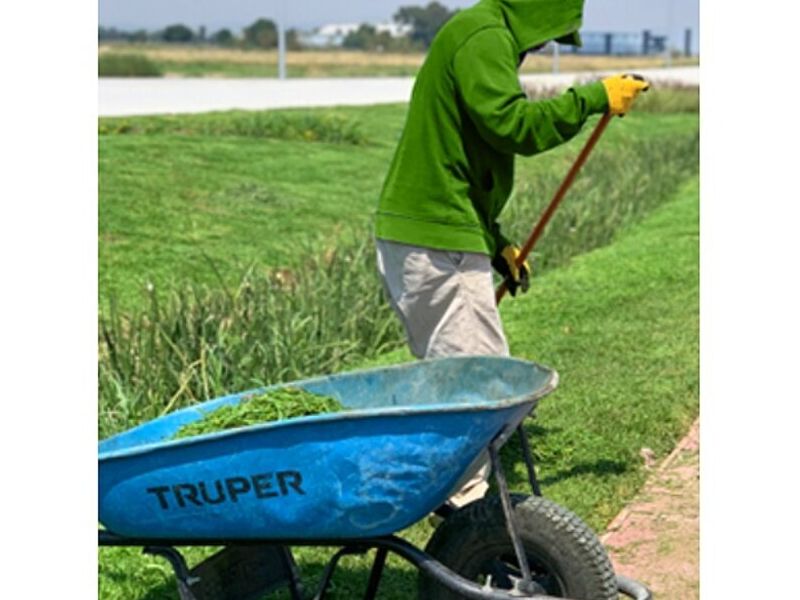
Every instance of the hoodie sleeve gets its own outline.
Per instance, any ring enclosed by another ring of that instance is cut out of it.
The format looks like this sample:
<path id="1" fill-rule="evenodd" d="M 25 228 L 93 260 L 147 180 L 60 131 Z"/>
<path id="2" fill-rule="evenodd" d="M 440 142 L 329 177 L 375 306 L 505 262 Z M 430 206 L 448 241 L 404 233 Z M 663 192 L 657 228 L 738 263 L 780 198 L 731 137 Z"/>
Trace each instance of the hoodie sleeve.
<path id="1" fill-rule="evenodd" d="M 609 103 L 601 81 L 571 88 L 558 97 L 537 101 L 529 101 L 521 87 L 516 66 L 518 59 L 513 39 L 508 31 L 500 28 L 489 28 L 477 32 L 458 49 L 452 62 L 455 84 L 464 107 L 482 137 L 499 152 L 530 155 L 547 150 L 565 142 L 577 134 L 589 116 L 606 111 Z"/>

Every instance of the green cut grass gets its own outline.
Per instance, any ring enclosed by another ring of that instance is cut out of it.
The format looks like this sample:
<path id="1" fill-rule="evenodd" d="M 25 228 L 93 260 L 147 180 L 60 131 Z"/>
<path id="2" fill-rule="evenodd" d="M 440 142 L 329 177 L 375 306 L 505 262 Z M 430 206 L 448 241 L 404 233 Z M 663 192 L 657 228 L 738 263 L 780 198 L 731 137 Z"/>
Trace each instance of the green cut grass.
<path id="1" fill-rule="evenodd" d="M 529 294 L 503 302 L 501 312 L 513 355 L 549 365 L 560 373 L 560 387 L 540 403 L 535 416 L 523 424 L 531 439 L 545 495 L 575 511 L 598 531 L 633 497 L 646 476 L 638 451 L 648 446 L 660 459 L 667 454 L 698 414 L 698 181 L 694 177 L 680 188 L 680 192 L 641 222 L 624 228 L 609 245 L 573 259 L 570 263 L 537 277 Z M 161 600 L 178 598 L 169 568 L 162 559 L 142 556 L 139 549 L 100 549 L 100 598 Z M 378 597 L 387 600 L 404 600 L 415 595 L 417 572 L 402 560 L 390 557 Z M 362 557 L 347 557 L 335 577 L 332 598 L 344 600 L 361 596 L 368 580 L 369 561 Z M 308 589 L 315 585 L 332 550 L 302 547 L 296 553 Z M 503 449 L 503 461 L 513 489 L 526 491 L 524 466 L 513 443 Z M 423 521 L 401 534 L 413 543 L 424 547 L 432 529 Z M 405 348 L 372 361 L 369 366 L 410 360 Z M 187 552 L 190 562 L 200 560 L 209 550 L 192 549 Z"/>
<path id="2" fill-rule="evenodd" d="M 171 439 L 178 439 L 282 420 L 319 414 L 340 412 L 345 408 L 334 398 L 318 395 L 299 388 L 289 386 L 246 397 L 236 404 L 223 406 L 204 415 L 202 419 L 182 426 Z"/>

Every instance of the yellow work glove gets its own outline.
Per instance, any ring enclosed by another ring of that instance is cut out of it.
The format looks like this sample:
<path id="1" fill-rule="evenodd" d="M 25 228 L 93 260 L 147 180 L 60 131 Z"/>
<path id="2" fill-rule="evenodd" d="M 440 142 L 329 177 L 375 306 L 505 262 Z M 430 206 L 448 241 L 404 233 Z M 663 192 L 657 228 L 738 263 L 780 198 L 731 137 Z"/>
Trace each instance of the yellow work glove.
<path id="1" fill-rule="evenodd" d="M 520 250 L 517 246 L 511 245 L 507 245 L 501 251 L 496 253 L 491 263 L 494 269 L 502 276 L 511 295 L 515 296 L 518 288 L 520 288 L 524 294 L 529 289 L 531 268 L 527 260 L 517 267 L 517 259 L 520 254 Z"/>
<path id="2" fill-rule="evenodd" d="M 602 80 L 604 86 L 607 94 L 609 105 L 609 112 L 613 115 L 618 115 L 623 116 L 629 111 L 633 102 L 640 92 L 647 91 L 650 86 L 641 76 L 630 74 L 623 74 L 608 77 Z"/>

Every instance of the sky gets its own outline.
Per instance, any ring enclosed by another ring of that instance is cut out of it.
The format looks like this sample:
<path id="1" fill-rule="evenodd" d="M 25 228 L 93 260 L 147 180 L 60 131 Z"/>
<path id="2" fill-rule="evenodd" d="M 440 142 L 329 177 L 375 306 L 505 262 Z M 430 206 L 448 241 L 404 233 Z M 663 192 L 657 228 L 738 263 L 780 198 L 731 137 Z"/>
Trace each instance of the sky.
<path id="1" fill-rule="evenodd" d="M 155 30 L 174 23 L 183 23 L 193 28 L 205 26 L 209 33 L 224 27 L 237 32 L 261 16 L 276 20 L 283 17 L 288 26 L 307 30 L 326 23 L 366 22 L 388 22 L 399 6 L 427 4 L 429 0 L 135 0 L 99 0 L 99 26 L 129 30 L 142 29 Z M 682 49 L 685 29 L 691 27 L 696 50 L 699 25 L 699 0 L 585 0 L 583 31 L 638 32 L 647 28 L 657 35 L 670 34 L 676 45 Z M 474 4 L 476 0 L 438 0 L 450 8 L 464 8 Z"/>

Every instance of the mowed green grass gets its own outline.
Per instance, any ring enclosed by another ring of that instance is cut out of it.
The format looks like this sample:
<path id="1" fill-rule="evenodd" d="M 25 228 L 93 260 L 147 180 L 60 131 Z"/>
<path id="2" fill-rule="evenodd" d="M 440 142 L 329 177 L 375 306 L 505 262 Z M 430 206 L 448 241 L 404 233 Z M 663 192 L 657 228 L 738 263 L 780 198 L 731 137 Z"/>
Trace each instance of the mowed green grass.
<path id="1" fill-rule="evenodd" d="M 328 248 L 343 236 L 367 229 L 370 201 L 380 188 L 388 147 L 377 144 L 357 146 L 268 139 L 231 135 L 189 135 L 171 133 L 155 134 L 100 135 L 99 142 L 99 229 L 100 241 L 99 268 L 101 297 L 118 296 L 124 304 L 140 296 L 147 282 L 160 286 L 189 279 L 200 282 L 214 282 L 216 269 L 225 275 L 226 283 L 232 284 L 250 263 L 275 266 L 303 264 L 303 254 Z M 383 110 L 369 116 L 390 123 L 402 117 L 401 107 L 394 110 Z"/>
<path id="2" fill-rule="evenodd" d="M 513 355 L 555 367 L 561 376 L 558 389 L 540 402 L 535 417 L 524 424 L 532 442 L 545 495 L 575 511 L 600 532 L 640 487 L 646 475 L 639 452 L 646 446 L 660 459 L 667 454 L 698 414 L 698 362 L 699 210 L 697 178 L 685 182 L 675 196 L 640 223 L 618 233 L 613 244 L 578 257 L 566 267 L 555 269 L 536 279 L 529 294 L 502 302 L 501 311 Z M 100 598 L 172 599 L 177 597 L 171 573 L 163 560 L 143 557 L 138 549 L 100 549 Z M 389 600 L 404 600 L 415 595 L 416 571 L 401 560 L 392 557 L 378 597 Z M 346 558 L 335 580 L 334 598 L 342 600 L 358 597 L 367 583 L 369 564 L 365 558 Z M 296 552 L 309 588 L 317 582 L 331 550 L 305 547 Z M 524 469 L 514 443 L 507 444 L 502 454 L 513 489 L 526 490 Z M 422 547 L 431 534 L 431 527 L 423 521 L 401 534 Z M 387 364 L 411 360 L 407 350 L 390 353 L 370 364 Z M 191 561 L 197 561 L 209 551 L 194 549 L 188 552 Z"/>
<path id="3" fill-rule="evenodd" d="M 360 137 L 362 143 L 315 141 L 300 139 L 286 139 L 203 130 L 203 122 L 240 119 L 241 113 L 171 118 L 167 126 L 153 128 L 153 118 L 100 119 L 99 154 L 99 280 L 101 311 L 112 296 L 125 308 L 143 305 L 148 284 L 159 290 L 187 280 L 235 285 L 247 267 L 302 268 L 309 253 L 320 253 L 340 242 L 370 236 L 370 224 L 382 184 L 405 119 L 405 104 L 316 110 L 278 111 L 288 119 L 332 118 L 348 124 Z M 657 140 L 691 135 L 697 130 L 697 115 L 687 114 L 633 114 L 612 124 L 595 153 L 612 156 L 635 140 Z M 517 160 L 517 187 L 544 174 L 563 176 L 592 126 L 588 123 L 579 137 L 561 147 L 535 157 Z"/>
<path id="4" fill-rule="evenodd" d="M 559 390 L 539 406 L 537 421 L 527 427 L 539 449 L 543 480 L 551 498 L 572 508 L 597 529 L 603 529 L 644 481 L 640 450 L 650 447 L 658 458 L 665 457 L 690 426 L 698 411 L 699 369 L 699 217 L 698 180 L 688 180 L 674 200 L 651 215 L 643 225 L 621 233 L 618 243 L 575 259 L 568 269 L 552 271 L 529 295 L 505 304 L 501 310 L 513 354 L 553 366 L 560 374 Z M 521 465 L 516 461 L 516 472 L 522 477 Z"/>

